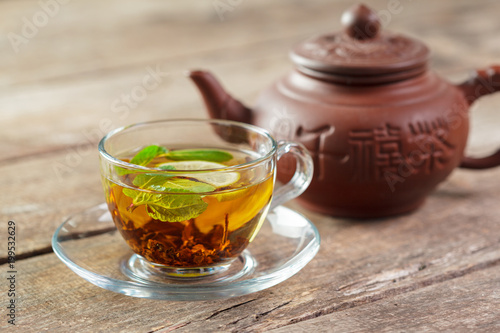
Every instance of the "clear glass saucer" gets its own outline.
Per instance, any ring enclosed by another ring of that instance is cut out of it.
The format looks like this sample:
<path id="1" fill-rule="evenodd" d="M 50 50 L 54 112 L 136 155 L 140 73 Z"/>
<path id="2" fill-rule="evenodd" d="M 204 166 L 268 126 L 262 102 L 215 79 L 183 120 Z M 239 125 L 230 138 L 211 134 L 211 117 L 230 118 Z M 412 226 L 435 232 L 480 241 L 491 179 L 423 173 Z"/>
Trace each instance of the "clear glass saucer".
<path id="1" fill-rule="evenodd" d="M 52 239 L 52 247 L 57 256 L 72 270 L 86 280 L 102 288 L 130 296 L 152 299 L 175 300 L 208 300 L 240 296 L 266 289 L 284 281 L 300 271 L 318 252 L 320 244 L 320 237 L 316 228 L 307 218 L 288 208 L 279 206 L 269 213 L 258 235 L 239 258 L 233 262 L 229 268 L 223 272 L 204 277 L 192 278 L 176 278 L 167 276 L 157 272 L 150 273 L 141 258 L 132 252 L 115 228 L 106 204 L 101 204 L 73 216 L 64 222 L 55 232 Z"/>

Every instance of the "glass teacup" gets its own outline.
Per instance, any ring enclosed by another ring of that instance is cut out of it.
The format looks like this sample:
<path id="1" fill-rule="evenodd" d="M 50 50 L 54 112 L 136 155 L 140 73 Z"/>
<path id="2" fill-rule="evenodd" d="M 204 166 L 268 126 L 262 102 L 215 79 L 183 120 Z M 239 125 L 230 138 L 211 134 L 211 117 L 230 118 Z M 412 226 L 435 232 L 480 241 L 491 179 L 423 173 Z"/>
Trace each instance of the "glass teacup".
<path id="1" fill-rule="evenodd" d="M 130 247 L 145 264 L 159 269 L 168 275 L 194 277 L 207 275 L 226 270 L 255 237 L 265 219 L 268 210 L 300 195 L 311 182 L 313 169 L 312 159 L 306 149 L 300 144 L 282 141 L 276 142 L 268 132 L 255 126 L 225 120 L 167 120 L 132 125 L 118 129 L 106 135 L 99 144 L 102 177 L 107 203 L 116 227 Z M 289 183 L 275 188 L 275 173 L 277 161 L 284 153 L 291 153 L 297 162 L 296 172 Z"/>

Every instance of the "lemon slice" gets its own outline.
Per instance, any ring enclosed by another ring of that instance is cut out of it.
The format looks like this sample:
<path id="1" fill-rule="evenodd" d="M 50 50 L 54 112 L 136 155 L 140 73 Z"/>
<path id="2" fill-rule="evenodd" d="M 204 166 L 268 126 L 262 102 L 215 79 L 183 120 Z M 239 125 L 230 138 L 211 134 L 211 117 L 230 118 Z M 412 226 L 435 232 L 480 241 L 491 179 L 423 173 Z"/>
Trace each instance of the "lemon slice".
<path id="1" fill-rule="evenodd" d="M 213 173 L 196 174 L 190 175 L 191 177 L 214 186 L 217 188 L 228 186 L 237 182 L 240 178 L 240 174 L 237 172 L 211 172 Z M 178 170 L 182 171 L 187 170 L 199 170 L 216 169 L 225 168 L 225 165 L 213 162 L 203 161 L 179 161 L 177 162 L 172 162 L 164 163 L 157 166 L 160 167 L 171 166 Z"/>

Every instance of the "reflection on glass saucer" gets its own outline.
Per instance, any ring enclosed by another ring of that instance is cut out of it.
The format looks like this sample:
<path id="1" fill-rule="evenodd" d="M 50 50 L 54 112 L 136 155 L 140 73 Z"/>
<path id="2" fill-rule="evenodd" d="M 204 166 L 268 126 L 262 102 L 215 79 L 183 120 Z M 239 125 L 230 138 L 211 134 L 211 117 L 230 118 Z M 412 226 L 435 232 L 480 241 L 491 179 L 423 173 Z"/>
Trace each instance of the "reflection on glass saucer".
<path id="1" fill-rule="evenodd" d="M 275 285 L 289 278 L 298 272 L 315 256 L 319 249 L 320 239 L 317 229 L 308 219 L 294 211 L 284 207 L 278 207 L 269 214 L 259 234 L 240 257 L 226 271 L 206 277 L 191 279 L 169 277 L 158 272 L 151 272 L 151 267 L 130 250 L 116 230 L 106 205 L 102 204 L 80 213 L 66 220 L 56 231 L 52 240 L 52 246 L 56 254 L 67 266 L 84 279 L 102 288 L 130 296 L 153 299 L 176 300 L 206 300 L 239 296 L 259 291 Z"/>

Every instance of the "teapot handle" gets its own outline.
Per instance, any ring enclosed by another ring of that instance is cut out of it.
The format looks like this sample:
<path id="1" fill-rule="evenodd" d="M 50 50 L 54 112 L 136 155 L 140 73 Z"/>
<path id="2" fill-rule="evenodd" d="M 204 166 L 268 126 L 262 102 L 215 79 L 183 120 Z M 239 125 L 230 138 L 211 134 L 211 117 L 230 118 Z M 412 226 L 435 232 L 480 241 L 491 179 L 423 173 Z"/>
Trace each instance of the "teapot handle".
<path id="1" fill-rule="evenodd" d="M 482 96 L 492 93 L 500 91 L 500 66 L 492 66 L 492 67 L 475 71 L 473 77 L 458 86 L 464 95 L 469 106 L 476 100 Z M 483 158 L 478 158 L 464 157 L 461 162 L 460 167 L 471 169 L 484 169 L 499 166 L 500 164 L 500 149 L 491 155 Z"/>

